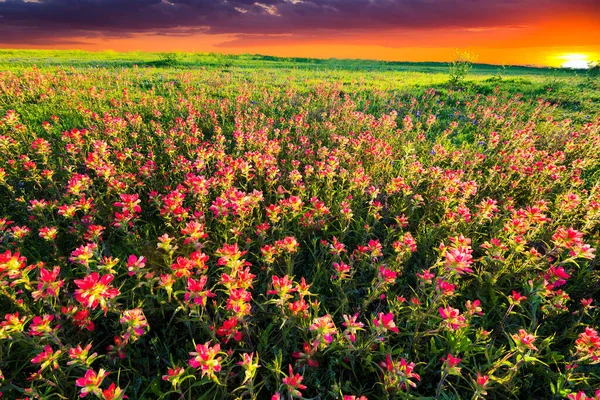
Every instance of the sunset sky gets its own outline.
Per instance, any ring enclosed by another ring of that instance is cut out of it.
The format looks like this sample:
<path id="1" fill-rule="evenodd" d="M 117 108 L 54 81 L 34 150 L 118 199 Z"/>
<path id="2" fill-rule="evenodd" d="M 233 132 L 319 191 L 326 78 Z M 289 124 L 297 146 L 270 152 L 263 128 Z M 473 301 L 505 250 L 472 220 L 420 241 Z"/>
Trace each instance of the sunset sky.
<path id="1" fill-rule="evenodd" d="M 468 49 L 477 54 L 479 62 L 499 64 L 528 64 L 558 66 L 568 63 L 582 64 L 600 59 L 600 0 L 266 0 L 0 0 L 0 48 L 36 48 L 132 51 L 171 51 L 269 54 L 288 57 L 361 58 L 406 61 L 449 61 L 457 49 Z"/>

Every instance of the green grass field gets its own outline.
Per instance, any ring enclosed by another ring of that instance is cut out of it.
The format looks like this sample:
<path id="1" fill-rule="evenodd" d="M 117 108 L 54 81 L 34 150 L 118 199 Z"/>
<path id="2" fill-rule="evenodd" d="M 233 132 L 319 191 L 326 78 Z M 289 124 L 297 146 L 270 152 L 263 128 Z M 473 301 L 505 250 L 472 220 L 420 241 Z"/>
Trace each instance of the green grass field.
<path id="1" fill-rule="evenodd" d="M 121 53 L 112 51 L 92 52 L 77 50 L 22 50 L 0 49 L 0 65 L 4 68 L 15 68 L 35 65 L 42 67 L 58 65 L 80 67 L 103 67 L 160 66 L 168 63 L 165 58 L 175 59 L 177 67 L 181 69 L 188 68 L 284 68 L 305 69 L 313 71 L 324 70 L 338 70 L 382 72 L 386 71 L 401 72 L 447 73 L 447 63 L 433 62 L 403 62 L 368 60 L 289 58 L 251 54 L 231 55 L 216 53 L 185 53 L 181 52 L 165 53 L 131 52 Z M 577 71 L 559 68 L 545 68 L 525 66 L 505 66 L 485 64 L 476 64 L 472 74 L 479 76 L 537 76 L 570 77 L 577 76 Z"/>
<path id="2" fill-rule="evenodd" d="M 120 53 L 112 51 L 92 52 L 73 50 L 0 50 L 0 69 L 18 73 L 34 68 L 43 70 L 61 68 L 90 69 L 135 69 L 135 75 L 140 85 L 153 86 L 175 77 L 201 69 L 207 72 L 206 76 L 218 74 L 234 87 L 245 82 L 251 82 L 265 88 L 280 87 L 291 84 L 301 92 L 317 82 L 328 82 L 338 84 L 350 91 L 376 89 L 395 95 L 420 94 L 425 88 L 434 88 L 443 92 L 454 89 L 448 83 L 448 64 L 431 62 L 392 62 L 369 60 L 287 58 L 258 55 L 227 55 L 216 53 L 157 53 L 135 52 Z M 591 82 L 585 71 L 556 68 L 542 68 L 522 66 L 503 66 L 475 63 L 462 90 L 471 93 L 490 95 L 494 89 L 522 95 L 526 98 L 541 98 L 558 105 L 562 114 L 584 122 L 600 110 L 600 93 L 596 82 Z"/>

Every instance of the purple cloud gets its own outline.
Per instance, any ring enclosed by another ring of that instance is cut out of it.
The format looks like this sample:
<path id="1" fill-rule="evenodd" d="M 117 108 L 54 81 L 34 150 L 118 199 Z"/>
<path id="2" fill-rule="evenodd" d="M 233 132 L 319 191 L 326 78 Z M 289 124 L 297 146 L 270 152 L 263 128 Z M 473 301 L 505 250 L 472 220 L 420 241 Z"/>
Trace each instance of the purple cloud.
<path id="1" fill-rule="evenodd" d="M 127 37 L 139 33 L 169 34 L 172 30 L 178 35 L 195 34 L 199 31 L 210 34 L 238 34 L 243 41 L 244 35 L 267 35 L 296 34 L 310 37 L 329 33 L 350 32 L 372 33 L 398 30 L 475 28 L 526 24 L 538 19 L 562 13 L 584 12 L 591 18 L 600 18 L 600 3 L 596 0 L 503 0 L 497 1 L 475 0 L 237 0 L 40 0 L 36 2 L 19 0 L 0 0 L 0 44 L 26 44 L 57 41 L 86 37 Z"/>

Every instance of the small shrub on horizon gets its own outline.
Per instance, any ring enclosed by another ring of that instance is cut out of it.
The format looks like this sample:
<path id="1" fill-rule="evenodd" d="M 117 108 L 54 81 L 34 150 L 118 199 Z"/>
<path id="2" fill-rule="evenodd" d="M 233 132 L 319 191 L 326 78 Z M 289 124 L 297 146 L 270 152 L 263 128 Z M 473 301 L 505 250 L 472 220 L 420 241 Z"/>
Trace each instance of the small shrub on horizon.
<path id="1" fill-rule="evenodd" d="M 464 83 L 467 76 L 471 70 L 478 57 L 477 55 L 469 51 L 461 51 L 457 50 L 455 53 L 455 59 L 449 63 L 449 81 L 452 85 L 459 86 Z"/>

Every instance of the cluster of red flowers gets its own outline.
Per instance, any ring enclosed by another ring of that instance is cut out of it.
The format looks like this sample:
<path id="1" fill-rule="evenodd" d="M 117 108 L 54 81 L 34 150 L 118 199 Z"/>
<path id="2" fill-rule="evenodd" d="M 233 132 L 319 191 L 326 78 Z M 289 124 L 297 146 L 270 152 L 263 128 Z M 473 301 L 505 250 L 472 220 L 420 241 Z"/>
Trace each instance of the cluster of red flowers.
<path id="1" fill-rule="evenodd" d="M 598 181 L 600 120 L 559 120 L 556 106 L 495 89 L 485 96 L 463 91 L 429 89 L 413 95 L 373 88 L 353 77 L 343 84 L 325 80 L 314 82 L 300 70 L 266 88 L 253 73 L 171 72 L 163 76 L 134 68 L 123 70 L 24 70 L 17 74 L 0 72 L 0 325 L 0 392 L 8 398 L 196 398 L 293 398 L 312 397 L 354 399 L 419 396 L 440 397 L 444 391 L 481 400 L 484 396 L 598 398 L 599 376 L 588 366 L 600 364 L 597 245 L 600 239 L 600 185 Z"/>

